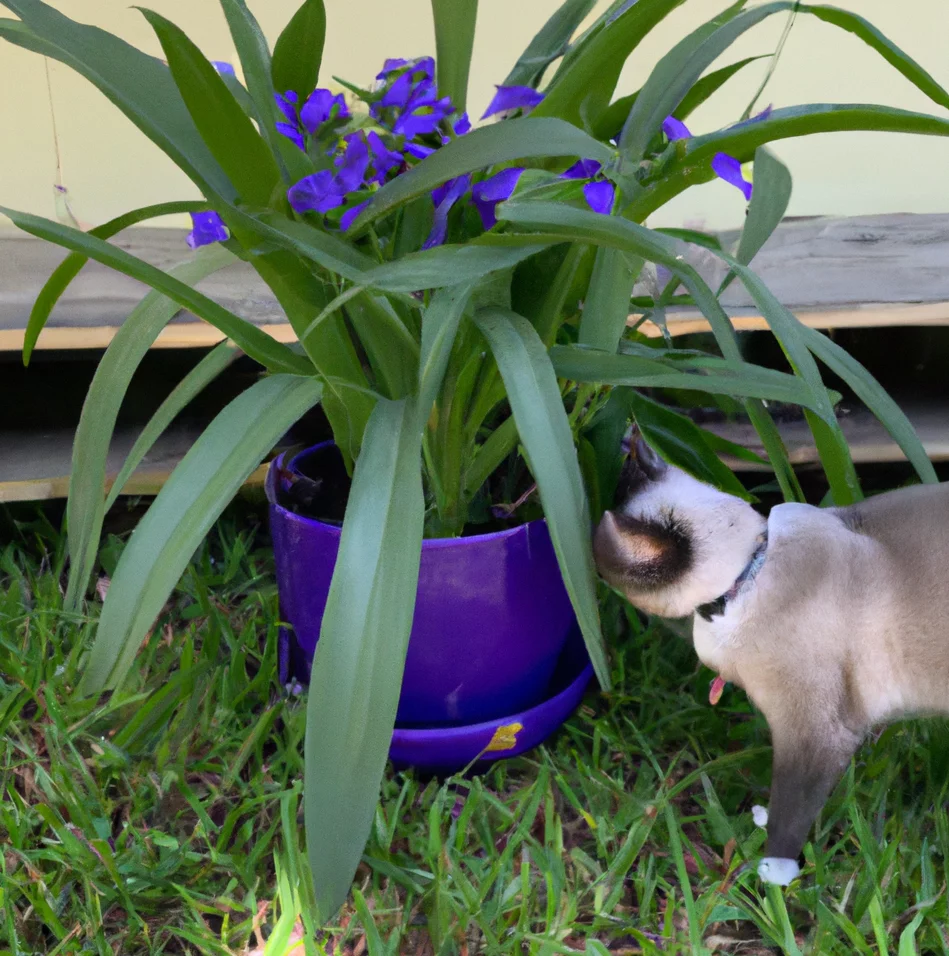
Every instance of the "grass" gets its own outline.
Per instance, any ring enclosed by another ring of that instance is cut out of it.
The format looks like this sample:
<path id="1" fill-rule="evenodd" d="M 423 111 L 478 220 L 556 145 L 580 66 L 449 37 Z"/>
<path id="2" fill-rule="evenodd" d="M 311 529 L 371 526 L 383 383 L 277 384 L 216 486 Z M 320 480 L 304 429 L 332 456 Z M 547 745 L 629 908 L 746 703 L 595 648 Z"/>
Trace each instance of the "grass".
<path id="1" fill-rule="evenodd" d="M 753 826 L 750 807 L 767 801 L 770 756 L 766 726 L 732 687 L 714 709 L 707 702 L 709 672 L 699 667 L 686 641 L 657 626 L 646 628 L 612 596 L 603 614 L 614 649 L 616 693 L 608 700 L 592 693 L 565 727 L 543 747 L 474 779 L 428 780 L 389 773 L 351 901 L 333 926 L 311 936 L 297 914 L 308 896 L 300 818 L 304 703 L 275 685 L 277 610 L 272 561 L 253 511 L 227 517 L 195 560 L 140 654 L 129 685 L 95 708 L 69 700 L 81 651 L 91 637 L 98 601 L 89 601 L 88 618 L 72 619 L 62 611 L 63 540 L 40 511 L 9 518 L 0 571 L 0 954 L 261 954 L 304 953 L 343 954 L 529 954 L 732 953 L 909 954 L 949 953 L 944 865 L 949 853 L 949 731 L 941 720 L 894 725 L 866 745 L 829 802 L 808 847 L 804 877 L 786 891 L 762 888 L 748 863 L 760 854 L 765 833 Z M 108 568 L 122 541 L 113 536 L 103 551 Z"/>

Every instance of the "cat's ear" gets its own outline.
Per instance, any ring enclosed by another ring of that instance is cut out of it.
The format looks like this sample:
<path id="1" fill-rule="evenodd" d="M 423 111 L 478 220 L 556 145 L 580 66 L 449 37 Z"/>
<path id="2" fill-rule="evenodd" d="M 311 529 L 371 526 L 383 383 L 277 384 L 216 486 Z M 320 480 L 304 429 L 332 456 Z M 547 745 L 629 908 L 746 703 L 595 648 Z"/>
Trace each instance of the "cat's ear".
<path id="1" fill-rule="evenodd" d="M 637 431 L 632 442 L 629 453 L 624 462 L 617 485 L 616 504 L 620 506 L 641 491 L 648 483 L 661 480 L 668 468 L 666 462 L 657 455 Z"/>
<path id="2" fill-rule="evenodd" d="M 663 587 L 672 583 L 687 570 L 691 560 L 691 542 L 682 528 L 666 523 L 651 522 L 632 518 L 620 512 L 606 511 L 595 532 L 593 542 L 594 555 L 599 573 L 611 585 L 622 590 L 626 586 L 650 589 Z"/>

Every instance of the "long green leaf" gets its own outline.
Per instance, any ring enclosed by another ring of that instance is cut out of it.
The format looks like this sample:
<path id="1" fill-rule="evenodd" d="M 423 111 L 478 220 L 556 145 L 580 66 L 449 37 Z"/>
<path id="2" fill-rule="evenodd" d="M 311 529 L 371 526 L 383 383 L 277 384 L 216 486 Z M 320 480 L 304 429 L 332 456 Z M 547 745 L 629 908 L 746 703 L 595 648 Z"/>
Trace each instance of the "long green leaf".
<path id="1" fill-rule="evenodd" d="M 603 247 L 597 250 L 582 314 L 578 340 L 580 344 L 613 352 L 626 328 L 633 286 L 643 266 L 643 258 L 630 255 L 619 249 Z"/>
<path id="2" fill-rule="evenodd" d="M 619 140 L 620 149 L 630 164 L 637 165 L 645 154 L 648 144 L 659 131 L 665 118 L 673 113 L 704 71 L 742 34 L 772 14 L 793 7 L 795 0 L 778 0 L 742 13 L 745 0 L 738 0 L 712 20 L 702 25 L 674 46 L 658 63 L 643 86 L 629 114 Z"/>
<path id="3" fill-rule="evenodd" d="M 559 234 L 562 238 L 621 248 L 648 260 L 664 264 L 686 284 L 698 307 L 708 319 L 723 355 L 731 362 L 741 363 L 741 355 L 734 330 L 724 310 L 712 291 L 696 271 L 677 255 L 675 245 L 671 238 L 616 216 L 605 216 L 555 203 L 517 203 L 510 200 L 498 207 L 498 216 L 523 225 Z M 758 433 L 773 464 L 786 500 L 803 500 L 800 487 L 794 476 L 778 431 L 766 410 L 759 401 L 749 400 L 744 404 L 750 420 Z M 819 397 L 809 396 L 809 401 L 822 402 Z"/>
<path id="4" fill-rule="evenodd" d="M 478 0 L 431 0 L 434 21 L 436 45 L 437 87 L 441 96 L 448 96 L 459 112 L 466 109 L 468 81 L 478 8 Z"/>
<path id="5" fill-rule="evenodd" d="M 592 124 L 600 113 L 607 108 L 626 60 L 655 26 L 684 0 L 653 0 L 634 4 L 617 16 L 603 20 L 589 35 L 578 42 L 576 51 L 568 55 L 547 89 L 545 99 L 532 111 L 535 117 L 557 117 L 578 125 Z"/>
<path id="6" fill-rule="evenodd" d="M 847 384 L 857 396 L 881 422 L 902 450 L 924 483 L 937 483 L 939 479 L 918 436 L 909 420 L 897 404 L 862 365 L 831 339 L 817 330 L 804 327 L 801 333 L 809 350 Z"/>
<path id="7" fill-rule="evenodd" d="M 33 349 L 53 309 L 69 285 L 88 261 L 88 257 L 71 252 L 57 267 L 38 294 L 31 309 L 24 336 L 23 357 L 24 365 L 28 365 Z M 124 214 L 90 230 L 89 234 L 101 239 L 108 239 L 125 229 L 144 221 L 166 215 L 194 212 L 198 212 L 207 207 L 204 201 L 182 201 L 156 204 L 140 208 Z"/>
<path id="8" fill-rule="evenodd" d="M 65 63 L 90 81 L 179 166 L 207 196 L 216 195 L 229 201 L 235 198 L 234 188 L 197 131 L 166 65 L 100 28 L 77 23 L 40 0 L 1 0 L 22 22 L 0 19 L 0 36 L 14 44 Z"/>
<path id="9" fill-rule="evenodd" d="M 579 157 L 595 159 L 605 164 L 612 158 L 612 151 L 606 146 L 570 124 L 554 118 L 530 116 L 482 127 L 452 141 L 409 171 L 396 178 L 379 190 L 351 227 L 355 231 L 383 216 L 391 210 L 427 192 L 455 177 L 498 164 L 533 157 Z"/>
<path id="10" fill-rule="evenodd" d="M 276 41 L 272 63 L 272 76 L 274 89 L 281 93 L 295 91 L 301 104 L 317 86 L 325 39 L 326 19 L 323 0 L 304 0 Z"/>
<path id="11" fill-rule="evenodd" d="M 139 522 L 119 560 L 100 618 L 95 640 L 77 693 L 85 697 L 119 685 L 129 670 L 143 640 L 197 548 L 226 505 L 287 429 L 320 399 L 321 387 L 314 378 L 291 375 L 273 375 L 257 382 L 219 413 L 173 472 L 146 514 Z"/>
<path id="12" fill-rule="evenodd" d="M 930 115 L 881 106 L 860 104 L 809 104 L 775 110 L 766 118 L 683 141 L 684 149 L 681 158 L 677 155 L 663 170 L 662 178 L 651 184 L 624 210 L 624 215 L 641 222 L 672 198 L 691 186 L 712 180 L 716 176 L 711 167 L 711 159 L 717 152 L 724 152 L 744 163 L 752 159 L 758 147 L 782 139 L 828 132 L 863 130 L 949 136 L 949 120 Z"/>
<path id="13" fill-rule="evenodd" d="M 304 793 L 307 842 L 320 920 L 326 922 L 345 900 L 371 828 L 395 719 L 415 602 L 423 528 L 424 504 L 420 471 L 421 435 L 416 404 L 411 400 L 391 401 L 381 398 L 371 416 L 349 496 L 336 565 L 316 649 L 308 695 Z"/>
<path id="14" fill-rule="evenodd" d="M 631 389 L 623 389 L 622 393 L 626 403 L 646 441 L 662 458 L 704 482 L 746 500 L 750 497 L 742 484 L 705 441 L 703 432 L 688 418 L 661 404 L 651 400 Z"/>
<path id="15" fill-rule="evenodd" d="M 507 310 L 492 308 L 476 312 L 475 321 L 488 341 L 502 377 L 528 465 L 537 484 L 547 523 L 564 582 L 577 616 L 590 657 L 602 688 L 607 691 L 610 686 L 609 668 L 599 620 L 590 535 L 589 507 L 568 421 L 553 368 L 537 333 L 525 318 Z"/>
<path id="16" fill-rule="evenodd" d="M 628 354 L 620 354 L 568 345 L 557 345 L 550 350 L 550 358 L 558 377 L 578 382 L 606 385 L 694 390 L 715 394 L 754 398 L 809 407 L 818 405 L 803 382 L 789 374 L 744 363 L 732 363 L 722 359 L 716 363 L 706 362 L 683 368 L 684 363 L 669 364 Z"/>
<path id="17" fill-rule="evenodd" d="M 565 0 L 533 38 L 528 46 L 518 59 L 502 85 L 523 85 L 536 87 L 549 64 L 566 52 L 571 37 L 582 21 L 593 8 L 597 0 Z"/>
<path id="18" fill-rule="evenodd" d="M 276 130 L 277 112 L 271 75 L 271 58 L 267 41 L 256 19 L 244 0 L 221 0 L 221 5 L 228 23 L 229 29 L 240 59 L 243 74 L 254 108 L 259 128 L 274 156 L 303 156 L 301 152 Z M 296 169 L 301 179 L 309 170 L 304 170 L 302 164 Z M 284 149 L 284 144 L 292 146 L 292 151 Z"/>
<path id="19" fill-rule="evenodd" d="M 949 94 L 923 67 L 891 41 L 866 19 L 850 11 L 827 5 L 810 5 L 802 4 L 797 10 L 802 13 L 808 13 L 822 20 L 854 34 L 879 53 L 905 77 L 934 101 L 945 108 L 949 108 Z"/>
<path id="20" fill-rule="evenodd" d="M 251 357 L 270 370 L 306 375 L 313 371 L 308 361 L 249 322 L 232 313 L 212 300 L 166 273 L 121 249 L 91 235 L 44 218 L 0 207 L 0 213 L 6 215 L 23 231 L 71 249 L 140 281 L 163 293 L 217 328 Z"/>
<path id="21" fill-rule="evenodd" d="M 418 380 L 419 344 L 402 322 L 388 301 L 382 296 L 376 296 L 363 292 L 346 305 L 345 312 L 363 347 L 376 379 L 383 387 L 383 394 L 389 398 L 398 399 L 414 392 Z"/>
<path id="22" fill-rule="evenodd" d="M 841 431 L 815 361 L 805 343 L 802 331 L 804 327 L 790 311 L 779 302 L 763 282 L 746 266 L 722 252 L 718 254 L 738 276 L 758 306 L 794 370 L 810 387 L 812 396 L 817 399 L 816 415 L 805 413 L 822 463 L 829 480 L 835 503 L 839 505 L 849 504 L 862 498 L 859 481 L 847 444 Z"/>
<path id="23" fill-rule="evenodd" d="M 433 296 L 422 317 L 422 336 L 419 369 L 418 405 L 421 418 L 427 419 L 443 379 L 457 331 L 470 295 L 474 287 L 472 283 L 443 288 Z"/>
<path id="24" fill-rule="evenodd" d="M 97 367 L 85 400 L 74 440 L 67 512 L 68 543 L 70 566 L 65 606 L 70 610 L 77 611 L 94 568 L 104 514 L 107 509 L 103 504 L 107 456 L 119 410 L 133 375 L 160 332 L 179 310 L 179 305 L 157 292 L 148 293 L 117 330 Z M 170 274 L 183 283 L 192 284 L 234 262 L 236 258 L 220 246 L 211 246 L 198 251 L 193 260 L 175 267 Z"/>
<path id="25" fill-rule="evenodd" d="M 754 174 L 754 187 L 735 257 L 741 264 L 748 265 L 762 248 L 784 217 L 789 203 L 792 187 L 792 179 L 789 169 L 765 147 L 760 147 L 755 151 Z M 715 294 L 720 297 L 736 275 L 730 270 Z"/>
<path id="26" fill-rule="evenodd" d="M 105 502 L 105 511 L 108 512 L 122 491 L 123 487 L 152 447 L 174 420 L 202 390 L 228 368 L 242 354 L 228 340 L 219 344 L 200 360 L 196 366 L 179 382 L 151 417 L 135 441 L 112 484 Z"/>
<path id="27" fill-rule="evenodd" d="M 151 10 L 141 10 L 159 39 L 173 77 L 196 126 L 211 152 L 237 190 L 241 202 L 264 206 L 268 205 L 281 177 L 272 153 L 217 71 L 185 33 L 169 20 Z"/>

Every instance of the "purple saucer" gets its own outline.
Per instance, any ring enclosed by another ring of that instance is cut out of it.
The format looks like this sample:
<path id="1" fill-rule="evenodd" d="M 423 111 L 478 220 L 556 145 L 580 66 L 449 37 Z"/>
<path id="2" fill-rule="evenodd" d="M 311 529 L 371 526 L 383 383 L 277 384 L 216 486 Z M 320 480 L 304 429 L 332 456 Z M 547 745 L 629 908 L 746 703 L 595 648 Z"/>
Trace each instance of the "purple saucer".
<path id="1" fill-rule="evenodd" d="M 575 638 L 568 641 L 541 702 L 517 713 L 488 721 L 461 726 L 430 728 L 396 728 L 393 734 L 389 755 L 397 770 L 408 767 L 441 775 L 456 773 L 475 761 L 472 769 L 481 772 L 495 761 L 519 755 L 540 744 L 566 720 L 578 705 L 593 674 L 593 670 L 578 631 Z"/>

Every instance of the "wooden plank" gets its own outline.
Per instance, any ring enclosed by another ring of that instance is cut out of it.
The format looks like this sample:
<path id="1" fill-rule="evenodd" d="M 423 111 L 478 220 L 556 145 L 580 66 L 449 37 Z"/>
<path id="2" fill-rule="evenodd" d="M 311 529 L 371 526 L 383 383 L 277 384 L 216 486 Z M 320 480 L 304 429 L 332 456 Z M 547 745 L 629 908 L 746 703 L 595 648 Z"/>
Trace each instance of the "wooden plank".
<path id="1" fill-rule="evenodd" d="M 785 220 L 754 260 L 754 268 L 778 298 L 813 328 L 840 328 L 949 324 L 949 215 L 893 215 Z M 89 263 L 61 300 L 39 342 L 40 349 L 105 348 L 117 328 L 146 290 L 141 284 L 96 263 Z M 31 305 L 43 283 L 65 254 L 57 246 L 17 233 L 0 231 L 0 351 L 19 351 Z M 269 290 L 246 263 L 237 263 L 199 283 L 202 292 L 286 342 L 293 339 L 280 308 Z M 138 228 L 125 231 L 113 242 L 163 269 L 189 256 L 181 230 Z M 158 347 L 205 347 L 219 340 L 219 333 L 182 311 L 159 341 Z M 740 283 L 734 281 L 721 300 L 739 329 L 767 328 Z M 715 288 L 725 274 L 724 264 L 707 249 L 682 244 L 683 254 Z M 674 335 L 707 330 L 707 324 L 694 310 L 670 311 L 667 324 Z M 657 283 L 641 282 L 636 292 L 651 295 Z M 642 329 L 647 335 L 660 336 L 660 330 L 648 322 Z M 727 247 L 737 239 L 737 232 L 719 235 Z"/>
<path id="2" fill-rule="evenodd" d="M 840 424 L 856 464 L 901 462 L 906 460 L 902 452 L 883 427 L 867 410 L 861 408 L 841 417 Z M 900 403 L 913 425 L 931 461 L 949 461 L 949 403 L 917 403 Z M 780 424 L 779 429 L 786 446 L 791 463 L 798 467 L 819 466 L 819 459 L 809 428 L 804 420 Z M 747 422 L 703 423 L 703 427 L 723 437 L 764 455 L 764 450 L 753 427 Z M 725 458 L 726 462 L 736 471 L 770 471 L 769 467 Z"/>
<path id="3" fill-rule="evenodd" d="M 940 302 L 903 304 L 885 303 L 858 304 L 850 307 L 816 311 L 794 310 L 797 318 L 807 326 L 823 330 L 855 328 L 872 328 L 902 326 L 949 326 L 949 300 Z M 690 311 L 670 312 L 666 316 L 667 328 L 671 336 L 708 332 L 710 328 L 709 323 L 701 313 Z M 767 320 L 754 312 L 731 308 L 726 310 L 730 315 L 734 328 L 739 331 L 765 330 L 769 328 Z M 646 337 L 657 338 L 662 337 L 662 328 L 647 319 L 639 329 Z M 632 326 L 642 318 L 641 314 L 630 315 L 628 324 Z"/>
<path id="4" fill-rule="evenodd" d="M 67 497 L 71 461 L 73 432 L 69 429 L 57 429 L 44 432 L 22 431 L 0 432 L 0 503 L 31 500 L 43 500 Z M 170 428 L 158 441 L 123 488 L 122 494 L 128 496 L 156 494 L 199 435 L 197 427 L 178 427 Z M 118 428 L 107 459 L 107 489 L 120 469 L 138 434 L 136 428 Z M 247 485 L 261 486 L 266 476 L 266 465 L 262 465 L 251 475 Z"/>

